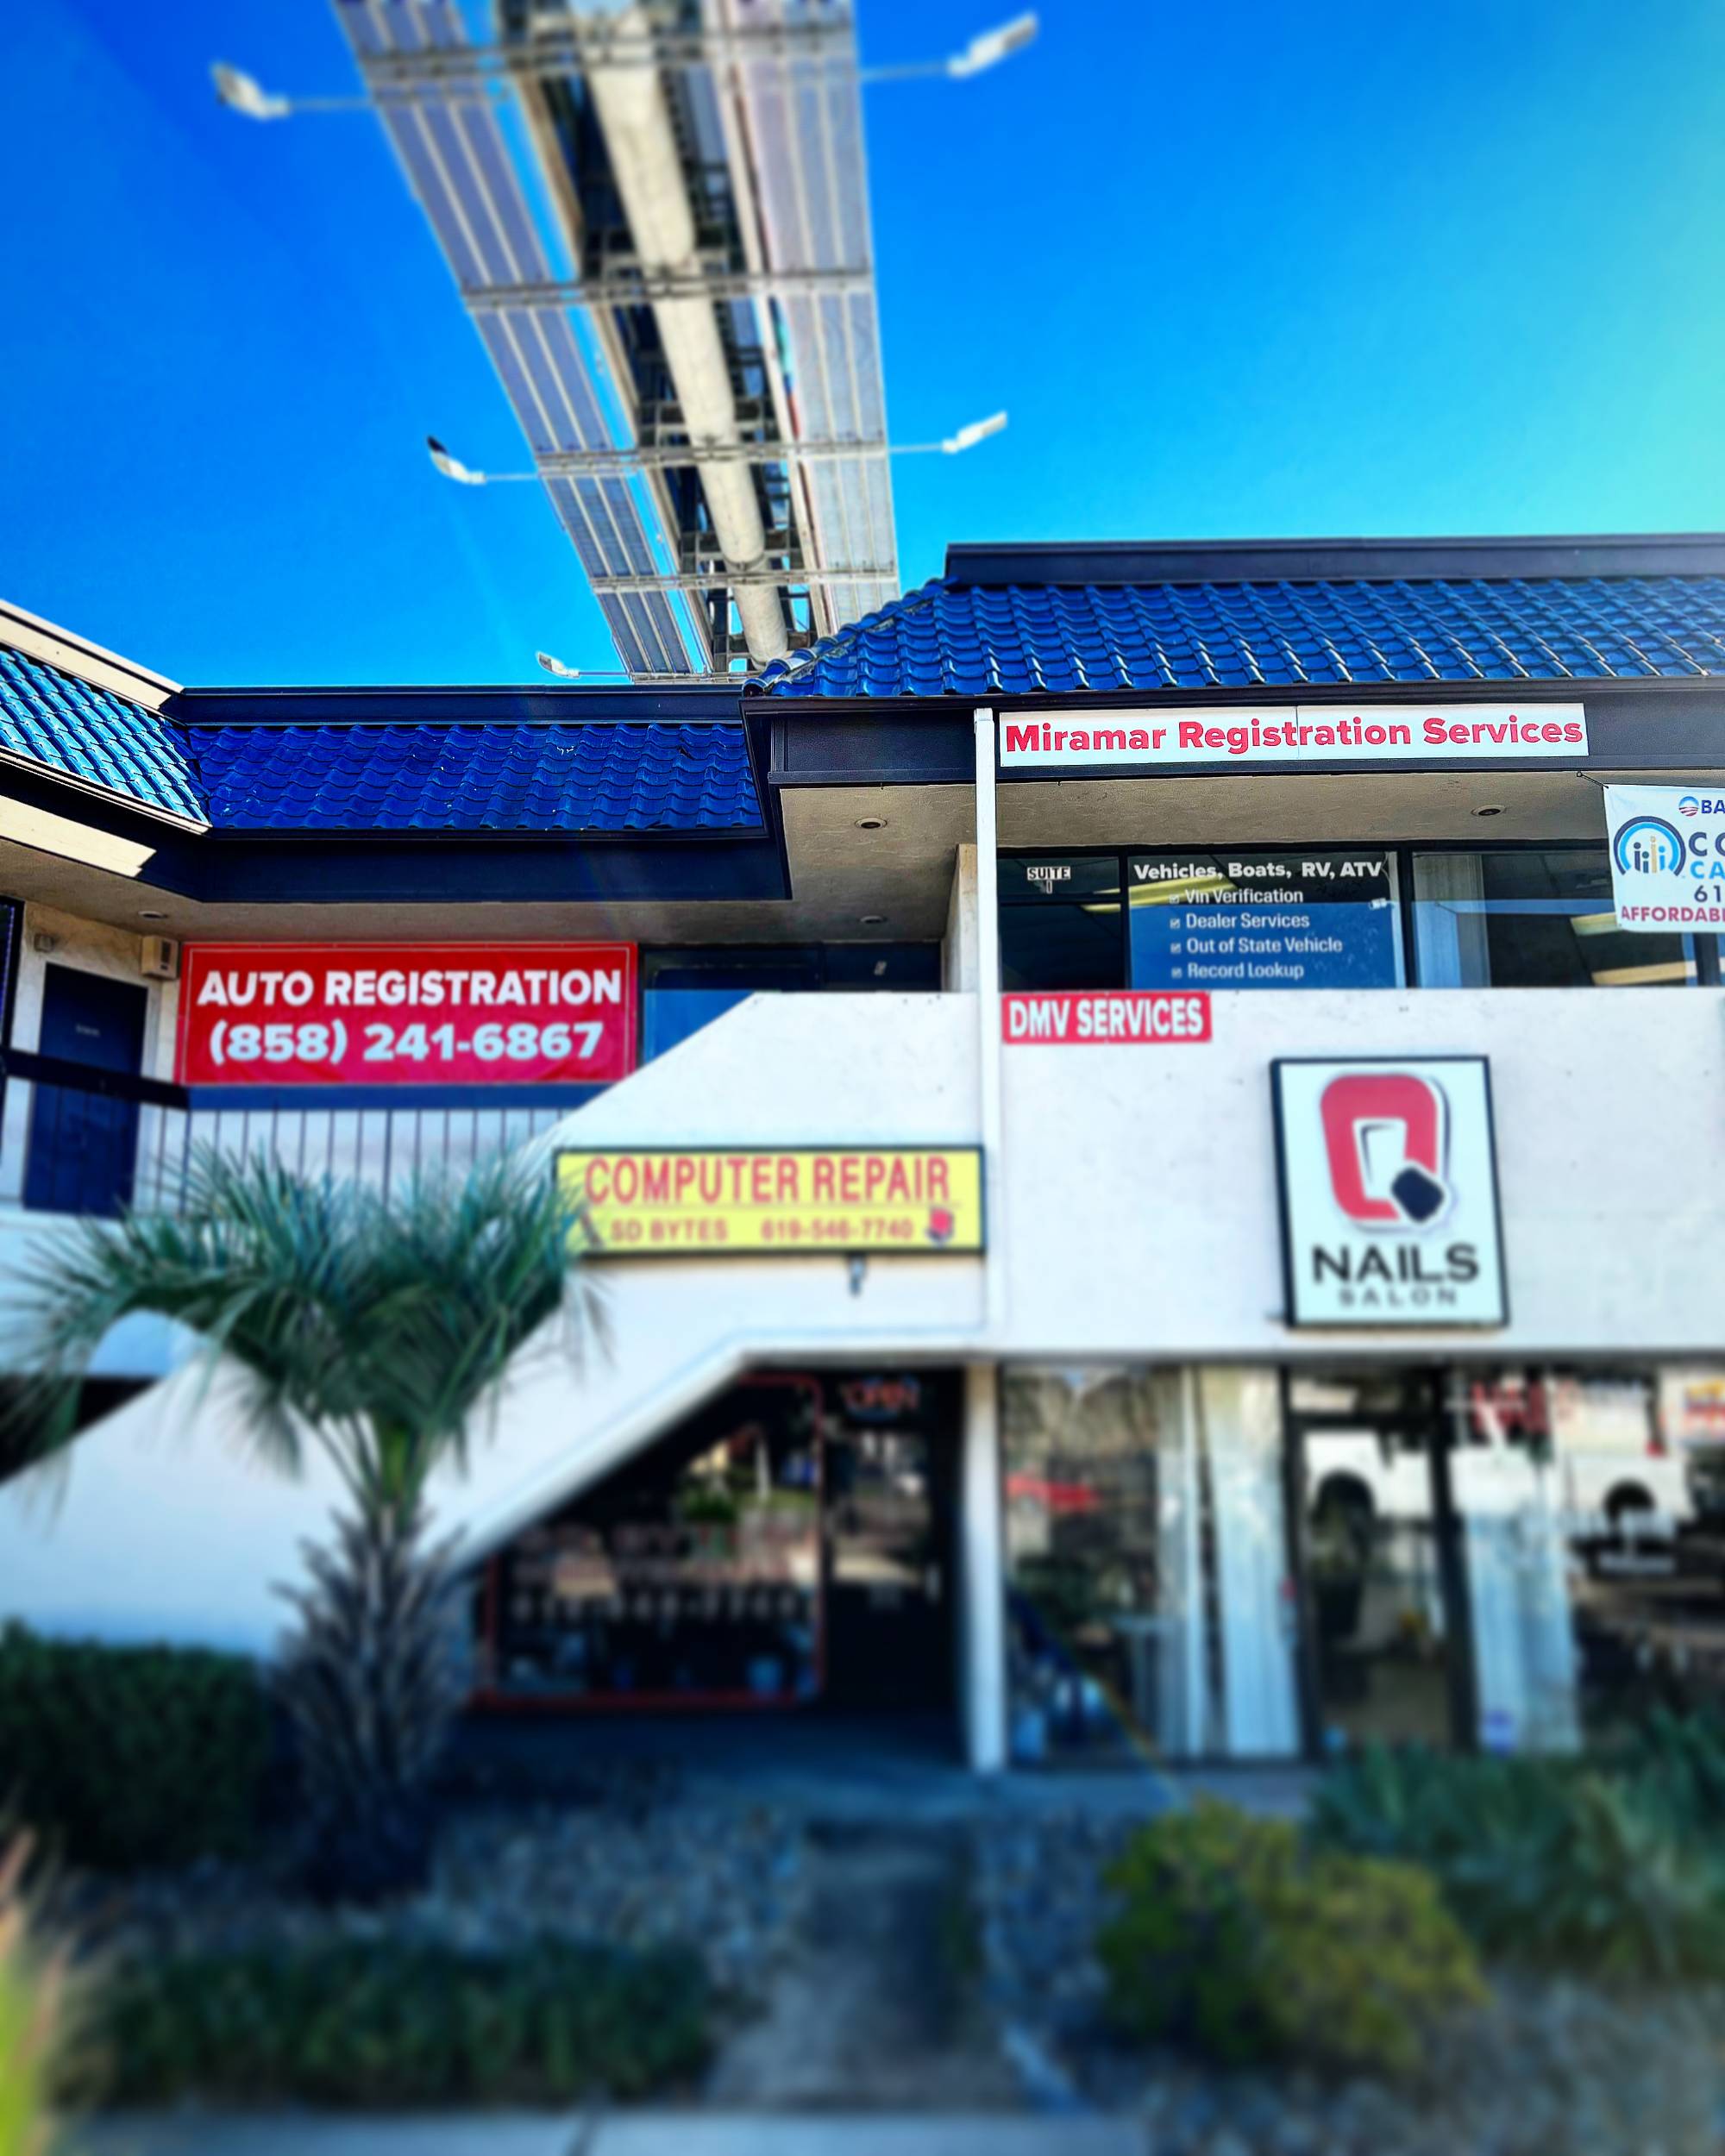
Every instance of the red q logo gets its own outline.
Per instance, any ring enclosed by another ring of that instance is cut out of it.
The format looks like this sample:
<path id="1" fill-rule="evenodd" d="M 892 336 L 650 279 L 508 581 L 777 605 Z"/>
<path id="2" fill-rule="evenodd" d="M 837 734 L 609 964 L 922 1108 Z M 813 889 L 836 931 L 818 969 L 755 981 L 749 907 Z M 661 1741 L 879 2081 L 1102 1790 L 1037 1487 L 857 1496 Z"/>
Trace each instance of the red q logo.
<path id="1" fill-rule="evenodd" d="M 1406 1072 L 1360 1072 L 1336 1078 L 1322 1092 L 1320 1106 L 1333 1194 L 1340 1211 L 1358 1225 L 1377 1232 L 1420 1232 L 1431 1227 L 1447 1209 L 1452 1196 L 1445 1177 L 1448 1131 L 1448 1105 L 1436 1083 Z"/>

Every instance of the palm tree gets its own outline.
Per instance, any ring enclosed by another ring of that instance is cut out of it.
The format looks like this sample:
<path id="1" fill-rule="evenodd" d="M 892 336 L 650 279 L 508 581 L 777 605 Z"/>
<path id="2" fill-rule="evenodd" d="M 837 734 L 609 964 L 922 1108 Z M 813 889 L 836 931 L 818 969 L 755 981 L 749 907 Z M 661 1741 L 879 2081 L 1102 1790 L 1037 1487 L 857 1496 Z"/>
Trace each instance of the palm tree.
<path id="1" fill-rule="evenodd" d="M 416 1883 L 428 1864 L 428 1779 L 460 1701 L 448 1550 L 427 1546 L 424 1488 L 440 1463 L 464 1467 L 472 1430 L 521 1348 L 561 1313 L 568 1347 L 577 1354 L 599 1320 L 594 1292 L 576 1266 L 568 1213 L 543 1165 L 496 1160 L 448 1184 L 422 1181 L 392 1200 L 358 1184 L 302 1179 L 267 1159 L 240 1164 L 208 1155 L 197 1163 L 183 1212 L 82 1221 L 68 1240 L 34 1253 L 26 1310 L 42 1369 L 23 1410 L 36 1458 L 62 1450 L 75 1427 L 78 1392 L 97 1347 L 120 1319 L 143 1311 L 180 1322 L 204 1338 L 207 1373 L 225 1359 L 248 1373 L 252 1430 L 261 1457 L 286 1473 L 299 1470 L 308 1443 L 320 1445 L 338 1470 L 348 1505 L 329 1548 L 307 1551 L 309 1585 L 286 1589 L 298 1620 L 278 1675 L 279 1692 L 295 1735 L 304 1794 L 310 1881 L 321 1892 L 370 1898 Z"/>

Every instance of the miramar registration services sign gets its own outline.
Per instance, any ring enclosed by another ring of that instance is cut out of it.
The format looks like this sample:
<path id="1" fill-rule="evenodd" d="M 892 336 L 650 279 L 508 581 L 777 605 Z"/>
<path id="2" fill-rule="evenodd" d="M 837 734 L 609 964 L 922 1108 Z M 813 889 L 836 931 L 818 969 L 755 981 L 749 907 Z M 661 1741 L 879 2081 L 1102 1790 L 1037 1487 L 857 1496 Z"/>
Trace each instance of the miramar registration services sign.
<path id="1" fill-rule="evenodd" d="M 1000 770 L 1120 771 L 1168 766 L 1236 768 L 1265 763 L 1336 768 L 1391 760 L 1428 766 L 1504 760 L 1573 761 L 1589 752 L 1584 707 L 1578 703 L 1479 704 L 1426 708 L 1407 705 L 1350 707 L 1345 705 L 1042 712 L 1001 716 Z"/>
<path id="2" fill-rule="evenodd" d="M 762 1150 L 748 1148 L 568 1150 L 556 1156 L 557 1185 L 577 1222 L 575 1233 L 583 1248 L 594 1255 L 656 1257 L 684 1256 L 969 1255 L 984 1249 L 981 1148 L 834 1146 Z"/>
<path id="3" fill-rule="evenodd" d="M 1498 1326 L 1508 1322 L 1507 1290 L 1496 1179 L 1489 1069 L 1484 1056 L 1447 1056 L 1410 1060 L 1278 1059 L 1272 1066 L 1289 1323 L 1296 1326 Z"/>

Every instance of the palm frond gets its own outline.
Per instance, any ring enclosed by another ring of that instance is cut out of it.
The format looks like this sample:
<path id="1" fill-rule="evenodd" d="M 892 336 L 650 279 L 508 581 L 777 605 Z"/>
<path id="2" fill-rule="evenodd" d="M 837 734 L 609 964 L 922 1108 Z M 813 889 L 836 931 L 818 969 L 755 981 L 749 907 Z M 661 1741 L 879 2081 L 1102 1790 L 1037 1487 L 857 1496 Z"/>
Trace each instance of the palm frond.
<path id="1" fill-rule="evenodd" d="M 574 1263 L 568 1215 L 548 1173 L 501 1158 L 449 1183 L 425 1179 L 386 1204 L 377 1192 L 356 1185 L 302 1179 L 269 1160 L 240 1163 L 204 1154 L 196 1161 L 181 1216 L 132 1212 L 114 1221 L 80 1221 L 67 1238 L 34 1250 L 16 1309 L 35 1375 L 9 1411 L 37 1457 L 65 1444 L 73 1427 L 78 1388 L 104 1338 L 120 1319 L 144 1311 L 187 1326 L 204 1342 L 203 1382 L 224 1357 L 248 1373 L 254 1439 L 273 1463 L 296 1469 L 306 1428 L 318 1432 L 361 1500 L 413 1495 L 442 1456 L 461 1457 L 475 1414 L 524 1343 L 563 1309 Z M 595 1295 L 580 1282 L 567 1300 L 570 1352 L 599 1330 Z"/>

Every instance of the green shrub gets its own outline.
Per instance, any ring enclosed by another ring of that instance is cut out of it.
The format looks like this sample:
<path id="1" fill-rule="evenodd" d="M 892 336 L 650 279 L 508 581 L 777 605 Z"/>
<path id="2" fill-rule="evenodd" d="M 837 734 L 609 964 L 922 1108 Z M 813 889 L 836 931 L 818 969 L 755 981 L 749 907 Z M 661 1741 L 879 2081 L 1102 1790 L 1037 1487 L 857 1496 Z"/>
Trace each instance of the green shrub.
<path id="1" fill-rule="evenodd" d="M 1725 1847 L 1708 1791 L 1712 1762 L 1703 1737 L 1655 1731 L 1608 1766 L 1576 1761 L 1433 1756 L 1417 1752 L 1369 1752 L 1327 1776 L 1314 1802 L 1311 1832 L 1324 1846 L 1420 1863 L 1438 1877 L 1451 1908 L 1484 1948 L 1496 1957 L 1610 1978 L 1663 1981 L 1725 1977 Z"/>
<path id="2" fill-rule="evenodd" d="M 694 1956 L 672 1949 L 638 1954 L 548 1938 L 493 1955 L 390 1940 L 345 1941 L 298 1949 L 199 1953 L 131 1971 L 112 1984 L 98 2006 L 97 2031 L 107 2065 L 106 2098 L 116 2104 L 169 2103 L 188 2096 L 229 2103 L 303 2102 L 354 2107 L 565 2103 L 593 2090 L 636 2097 L 695 2073 L 708 2055 L 708 1995 L 703 1970 Z"/>
<path id="3" fill-rule="evenodd" d="M 204 1854 L 236 1854 L 249 1839 L 259 1805 L 269 1747 L 268 1713 L 259 1675 L 246 1659 L 204 1651 L 51 1641 L 10 1624 L 0 1631 L 0 1802 L 37 1829 L 45 1845 L 70 1863 L 105 1869 L 185 1863 Z"/>
<path id="4" fill-rule="evenodd" d="M 1484 1996 L 1471 1947 L 1440 1901 L 1435 1883 L 1413 1866 L 1307 1847 L 1291 1823 L 1253 1816 L 1211 1800 L 1157 1821 L 1137 1834 L 1106 1876 L 1120 1905 L 1096 1940 L 1114 2025 L 1128 2037 L 1187 2043 L 1224 2064 L 1244 2065 L 1295 2057 L 1319 2067 L 1403 2072 L 1417 2063 L 1426 2034 L 1440 2016 Z"/>
<path id="5" fill-rule="evenodd" d="M 1633 1783 L 1647 1804 L 1660 1812 L 1678 1832 L 1711 1837 L 1725 1827 L 1725 1725 L 1716 1712 L 1678 1714 L 1663 1706 L 1655 1708 L 1624 1739 L 1615 1764 L 1619 1772 Z"/>

